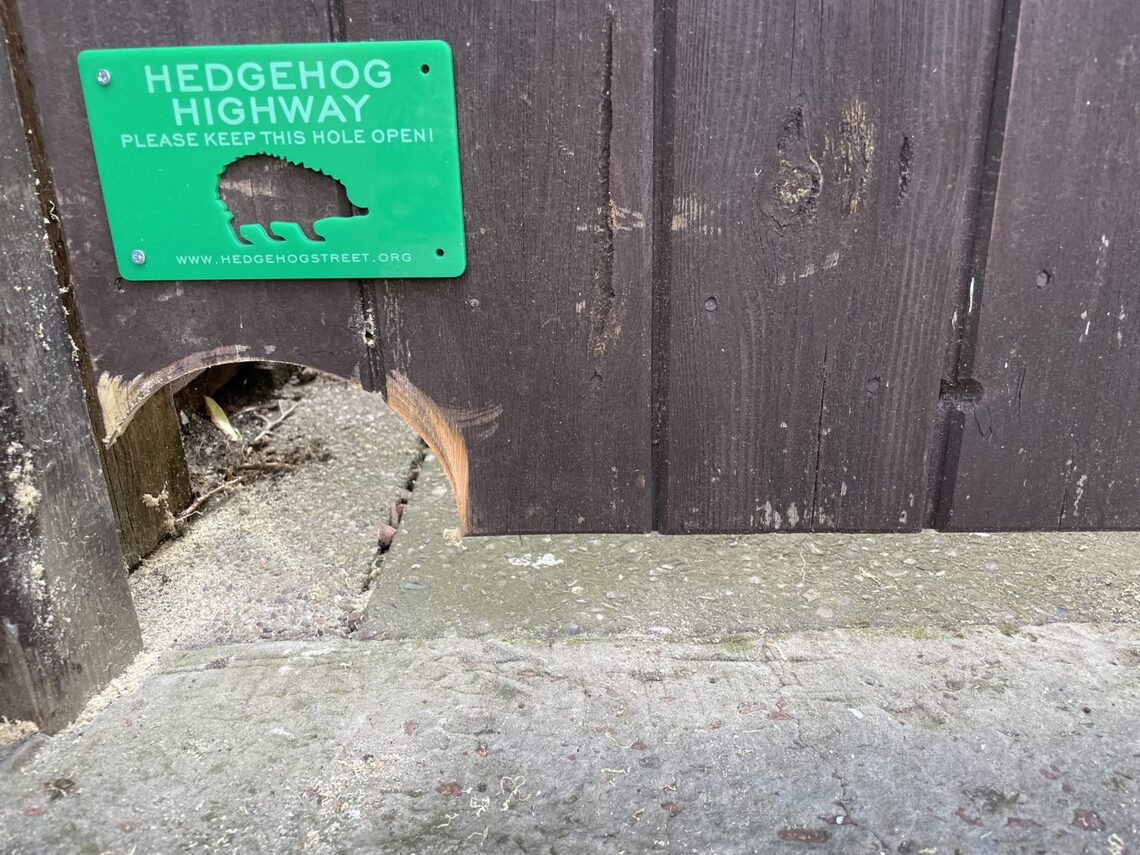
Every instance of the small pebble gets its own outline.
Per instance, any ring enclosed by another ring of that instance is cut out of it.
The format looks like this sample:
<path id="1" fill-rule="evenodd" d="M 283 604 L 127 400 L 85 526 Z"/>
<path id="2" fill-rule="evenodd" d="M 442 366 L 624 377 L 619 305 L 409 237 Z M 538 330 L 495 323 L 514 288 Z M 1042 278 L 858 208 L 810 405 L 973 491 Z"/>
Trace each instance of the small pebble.
<path id="1" fill-rule="evenodd" d="M 386 523 L 379 526 L 378 535 L 378 542 L 381 547 L 386 547 L 390 546 L 397 531 L 395 526 Z"/>

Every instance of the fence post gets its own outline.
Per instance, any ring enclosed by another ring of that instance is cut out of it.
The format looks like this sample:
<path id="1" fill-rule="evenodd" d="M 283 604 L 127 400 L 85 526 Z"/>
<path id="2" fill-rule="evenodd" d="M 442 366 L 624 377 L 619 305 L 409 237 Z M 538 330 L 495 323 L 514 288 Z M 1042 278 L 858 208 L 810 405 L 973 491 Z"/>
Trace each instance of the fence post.
<path id="1" fill-rule="evenodd" d="M 33 170 L 17 97 L 7 39 L 0 55 L 0 230 L 5 248 L 0 254 L 0 716 L 34 720 L 47 732 L 63 728 L 92 696 L 127 665 L 142 646 L 106 485 L 101 474 L 74 344 L 71 339 L 34 182 Z"/>

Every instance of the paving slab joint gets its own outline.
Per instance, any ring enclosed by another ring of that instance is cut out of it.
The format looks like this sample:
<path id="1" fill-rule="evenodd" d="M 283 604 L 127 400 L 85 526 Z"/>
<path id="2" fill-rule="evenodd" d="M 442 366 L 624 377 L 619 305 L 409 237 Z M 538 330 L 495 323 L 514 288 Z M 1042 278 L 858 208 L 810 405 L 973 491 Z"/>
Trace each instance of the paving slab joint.
<path id="1" fill-rule="evenodd" d="M 380 573 L 387 553 L 391 548 L 400 525 L 405 510 L 412 498 L 417 481 L 420 477 L 429 448 L 423 438 L 417 438 L 417 448 L 409 463 L 406 479 L 401 493 L 391 504 L 389 519 L 379 526 L 377 548 L 362 590 L 369 591 Z"/>

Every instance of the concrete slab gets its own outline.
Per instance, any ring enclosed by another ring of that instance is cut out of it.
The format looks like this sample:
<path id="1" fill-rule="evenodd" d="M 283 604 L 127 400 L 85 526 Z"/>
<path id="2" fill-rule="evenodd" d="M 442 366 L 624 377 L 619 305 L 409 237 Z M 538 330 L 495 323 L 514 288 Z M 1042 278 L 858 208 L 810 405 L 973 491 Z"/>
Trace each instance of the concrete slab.
<path id="1" fill-rule="evenodd" d="M 457 524 L 454 505 L 438 462 L 429 456 L 397 537 L 376 582 L 361 632 L 365 637 L 426 638 L 441 636 L 537 638 L 636 636 L 668 640 L 714 639 L 740 634 L 838 627 L 996 625 L 1008 628 L 1054 621 L 1140 622 L 1140 537 L 1133 533 L 919 534 L 889 535 L 790 534 L 757 536 L 540 536 L 449 539 L 443 533 Z"/>
<path id="2" fill-rule="evenodd" d="M 237 488 L 230 496 L 213 501 L 180 539 L 169 542 L 141 564 L 131 576 L 131 585 L 148 653 L 242 641 L 348 635 L 367 599 L 366 586 L 377 546 L 377 528 L 405 487 L 409 464 L 421 448 L 418 437 L 378 396 L 332 378 L 320 377 L 307 384 L 290 383 L 280 392 L 297 411 L 276 429 L 274 443 L 281 457 L 293 461 L 290 471 Z"/>
<path id="3" fill-rule="evenodd" d="M 283 449 L 321 448 L 282 477 L 254 484 L 208 512 L 132 578 L 149 651 L 64 734 L 50 738 L 0 723 L 0 853 L 225 850 L 239 852 L 667 852 L 1122 853 L 1140 851 L 1140 536 L 1133 534 L 696 537 L 602 536 L 447 539 L 457 520 L 445 479 L 429 456 L 395 541 L 378 570 L 366 621 L 348 640 L 373 565 L 376 529 L 422 446 L 377 397 L 323 379 L 303 390 L 302 407 L 279 435 Z"/>
<path id="4" fill-rule="evenodd" d="M 1006 635 L 993 628 L 919 638 L 877 631 L 834 630 L 720 644 L 566 640 L 552 645 L 458 639 L 244 645 L 178 654 L 86 727 L 45 742 L 14 771 L 0 772 L 0 849 L 6 852 L 165 852 L 198 848 L 242 852 L 835 852 L 1126 852 L 1140 843 L 1140 766 L 1136 738 L 1140 685 L 1140 632 L 1135 628 L 1059 624 Z"/>

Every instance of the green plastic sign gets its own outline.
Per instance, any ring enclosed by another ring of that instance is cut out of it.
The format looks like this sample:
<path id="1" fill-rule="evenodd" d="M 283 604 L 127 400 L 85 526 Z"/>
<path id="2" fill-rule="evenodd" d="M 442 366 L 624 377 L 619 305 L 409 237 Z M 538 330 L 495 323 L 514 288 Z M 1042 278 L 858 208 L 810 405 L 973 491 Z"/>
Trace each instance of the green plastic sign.
<path id="1" fill-rule="evenodd" d="M 89 50 L 79 54 L 78 63 L 95 154 L 119 271 L 127 280 L 200 280 L 416 277 L 456 277 L 466 265 L 451 47 L 442 40 Z M 273 188 L 246 185 L 246 206 L 226 204 L 236 185 L 222 176 L 272 174 Z M 252 204 L 261 222 L 244 221 Z"/>

